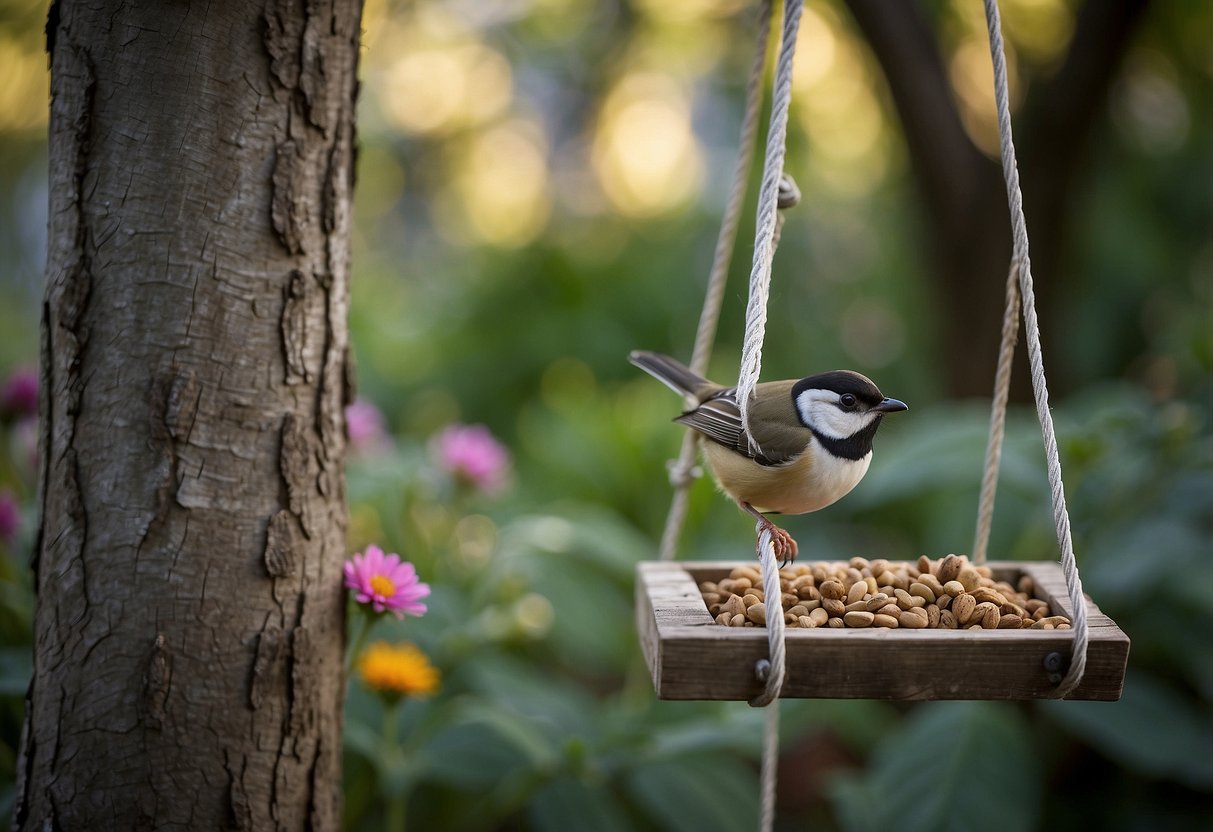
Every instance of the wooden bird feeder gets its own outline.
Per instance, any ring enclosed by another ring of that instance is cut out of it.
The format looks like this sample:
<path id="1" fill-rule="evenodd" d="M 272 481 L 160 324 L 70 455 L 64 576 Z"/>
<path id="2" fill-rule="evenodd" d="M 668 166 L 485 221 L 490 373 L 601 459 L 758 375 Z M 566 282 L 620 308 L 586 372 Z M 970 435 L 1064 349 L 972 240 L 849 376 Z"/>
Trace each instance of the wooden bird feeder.
<path id="1" fill-rule="evenodd" d="M 1050 698 L 1071 654 L 1073 630 L 831 629 L 786 629 L 787 672 L 780 695 L 785 698 L 857 698 L 894 700 L 989 699 L 1008 700 Z M 637 630 L 658 698 L 674 700 L 750 700 L 764 688 L 755 675 L 756 663 L 768 656 L 768 635 L 766 629 L 725 627 L 714 622 L 697 588 L 702 581 L 719 581 L 741 562 L 665 562 L 638 563 L 636 592 Z M 1085 674 L 1067 699 L 1116 700 L 1121 696 L 1130 642 L 1125 633 L 1087 598 L 1088 642 Z M 1033 578 L 1037 596 L 1055 613 L 1074 617 L 1060 565 L 1050 562 L 1003 562 L 989 562 L 995 578 L 1015 585 L 1023 574 Z"/>

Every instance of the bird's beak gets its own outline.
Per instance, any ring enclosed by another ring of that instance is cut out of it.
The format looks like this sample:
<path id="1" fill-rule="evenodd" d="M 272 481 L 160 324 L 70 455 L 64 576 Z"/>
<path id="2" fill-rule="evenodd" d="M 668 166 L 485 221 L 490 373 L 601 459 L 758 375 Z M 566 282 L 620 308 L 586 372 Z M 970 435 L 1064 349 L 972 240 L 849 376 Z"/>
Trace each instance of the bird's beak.
<path id="1" fill-rule="evenodd" d="M 871 409 L 876 412 L 887 413 L 891 412 L 904 411 L 908 410 L 908 406 L 903 402 L 899 400 L 891 398 L 886 398 L 880 403 Z"/>

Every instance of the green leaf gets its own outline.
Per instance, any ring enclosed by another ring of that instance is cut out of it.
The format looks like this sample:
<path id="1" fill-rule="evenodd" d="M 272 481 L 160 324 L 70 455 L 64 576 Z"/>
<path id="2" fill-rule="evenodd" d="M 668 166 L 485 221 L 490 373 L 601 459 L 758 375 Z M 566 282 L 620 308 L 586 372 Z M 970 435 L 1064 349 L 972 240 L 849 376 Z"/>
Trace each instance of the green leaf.
<path id="1" fill-rule="evenodd" d="M 1000 832 L 1034 829 L 1040 798 L 1039 767 L 1032 762 L 1028 726 L 1012 705 L 982 702 L 941 702 L 921 706 L 910 716 L 903 729 L 876 749 L 868 772 L 858 776 L 846 776 L 835 784 L 834 797 L 842 828 L 853 831 L 895 829 L 899 832 L 959 832 L 988 824 L 993 817 Z"/>
<path id="2" fill-rule="evenodd" d="M 738 757 L 722 753 L 712 757 L 686 756 L 658 763 L 640 764 L 630 772 L 625 784 L 627 791 L 658 828 L 672 832 L 701 832 L 707 829 L 749 829 L 755 826 L 758 815 L 759 784 L 754 769 Z"/>
<path id="3" fill-rule="evenodd" d="M 537 832 L 567 832 L 572 829 L 581 832 L 632 832 L 634 824 L 620 808 L 617 800 L 606 787 L 595 787 L 568 776 L 562 776 L 552 781 L 536 792 L 527 807 L 529 827 Z"/>
<path id="4" fill-rule="evenodd" d="M 1201 706 L 1158 679 L 1137 670 L 1126 678 L 1122 699 L 1115 703 L 1068 701 L 1048 701 L 1041 703 L 1042 709 L 1063 728 L 1127 767 L 1144 774 L 1179 782 L 1191 788 L 1206 791 L 1213 790 L 1213 717 L 1208 706 Z"/>

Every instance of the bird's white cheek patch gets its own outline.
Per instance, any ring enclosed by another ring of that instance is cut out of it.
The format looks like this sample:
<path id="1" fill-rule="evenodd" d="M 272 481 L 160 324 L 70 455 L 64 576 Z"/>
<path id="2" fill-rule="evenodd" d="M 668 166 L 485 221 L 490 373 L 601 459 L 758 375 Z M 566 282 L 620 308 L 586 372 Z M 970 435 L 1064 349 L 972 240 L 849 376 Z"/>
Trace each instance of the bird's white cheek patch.
<path id="1" fill-rule="evenodd" d="M 819 390 L 808 390 L 798 395 L 796 404 L 802 420 L 813 429 L 829 438 L 836 439 L 846 439 L 870 425 L 876 414 L 847 412 L 838 407 L 838 394 L 829 391 Z"/>

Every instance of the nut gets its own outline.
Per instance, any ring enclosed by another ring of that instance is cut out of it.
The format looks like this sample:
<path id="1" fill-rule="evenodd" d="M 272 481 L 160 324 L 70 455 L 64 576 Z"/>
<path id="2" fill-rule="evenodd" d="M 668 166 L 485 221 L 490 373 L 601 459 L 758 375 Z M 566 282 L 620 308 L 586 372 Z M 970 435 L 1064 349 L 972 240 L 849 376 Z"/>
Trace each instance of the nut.
<path id="1" fill-rule="evenodd" d="M 819 590 L 823 599 L 834 600 L 840 600 L 845 597 L 847 593 L 841 582 L 833 579 L 827 579 L 819 585 Z"/>
<path id="2" fill-rule="evenodd" d="M 976 570 L 970 566 L 964 566 L 959 572 L 956 578 L 964 587 L 965 591 L 972 593 L 980 584 L 980 576 Z"/>
<path id="3" fill-rule="evenodd" d="M 842 617 L 846 612 L 844 603 L 838 599 L 826 599 L 822 601 L 822 608 L 826 610 L 830 617 Z"/>
<path id="4" fill-rule="evenodd" d="M 955 597 L 966 591 L 963 584 L 956 580 L 952 580 L 945 583 L 943 587 L 944 591 L 950 596 Z"/>
<path id="5" fill-rule="evenodd" d="M 951 608 L 959 624 L 964 625 L 968 625 L 972 617 L 977 603 L 974 597 L 967 593 L 963 593 L 955 597 L 951 604 Z"/>
<path id="6" fill-rule="evenodd" d="M 897 628 L 899 625 L 899 620 L 891 615 L 879 614 L 873 615 L 873 626 L 887 628 Z"/>
<path id="7" fill-rule="evenodd" d="M 812 620 L 815 626 L 825 626 L 829 618 L 828 613 L 822 608 L 811 610 L 808 617 Z"/>
<path id="8" fill-rule="evenodd" d="M 926 628 L 928 624 L 928 615 L 925 609 L 921 607 L 913 607 L 902 612 L 899 621 L 901 627 L 906 628 L 917 629 Z"/>
<path id="9" fill-rule="evenodd" d="M 845 613 L 844 622 L 846 626 L 856 628 L 870 627 L 874 621 L 874 617 L 873 613 L 865 611 L 853 611 Z"/>
<path id="10" fill-rule="evenodd" d="M 859 580 L 851 585 L 846 597 L 847 604 L 851 604 L 863 600 L 868 593 L 869 589 L 865 580 Z"/>
<path id="11" fill-rule="evenodd" d="M 950 554 L 941 561 L 935 574 L 941 582 L 946 583 L 956 579 L 963 564 L 963 560 L 955 554 Z"/>
<path id="12" fill-rule="evenodd" d="M 866 602 L 866 610 L 875 612 L 890 602 L 889 596 L 884 593 L 874 593 Z"/>
<path id="13" fill-rule="evenodd" d="M 923 598 L 928 603 L 934 603 L 936 599 L 936 595 L 932 589 L 924 583 L 916 581 L 910 584 L 909 595 Z"/>
<path id="14" fill-rule="evenodd" d="M 1001 616 L 997 606 L 990 602 L 982 602 L 977 604 L 970 622 L 979 623 L 983 629 L 997 629 Z"/>
<path id="15" fill-rule="evenodd" d="M 766 626 L 766 607 L 764 602 L 757 602 L 750 606 L 746 612 L 746 617 L 757 625 Z"/>
<path id="16" fill-rule="evenodd" d="M 935 604 L 929 604 L 925 607 L 928 619 L 928 628 L 938 628 L 941 620 L 941 609 Z"/>

